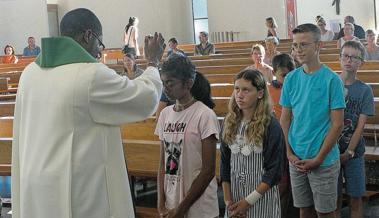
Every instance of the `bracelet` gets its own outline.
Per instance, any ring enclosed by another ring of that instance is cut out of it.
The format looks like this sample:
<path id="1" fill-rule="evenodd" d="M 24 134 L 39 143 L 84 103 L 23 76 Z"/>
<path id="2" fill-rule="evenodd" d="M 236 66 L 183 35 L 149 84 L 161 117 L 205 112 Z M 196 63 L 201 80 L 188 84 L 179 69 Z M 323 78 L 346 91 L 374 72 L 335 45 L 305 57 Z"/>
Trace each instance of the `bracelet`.
<path id="1" fill-rule="evenodd" d="M 262 196 L 262 195 L 255 190 L 244 199 L 248 202 L 249 205 L 252 205 L 256 203 Z"/>

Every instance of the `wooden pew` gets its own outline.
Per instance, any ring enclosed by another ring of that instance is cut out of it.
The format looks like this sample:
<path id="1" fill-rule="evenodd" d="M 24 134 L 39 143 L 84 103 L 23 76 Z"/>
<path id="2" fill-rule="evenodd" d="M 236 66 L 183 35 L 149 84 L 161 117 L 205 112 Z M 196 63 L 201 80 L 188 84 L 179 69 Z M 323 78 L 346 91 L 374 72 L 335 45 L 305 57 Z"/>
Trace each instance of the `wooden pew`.
<path id="1" fill-rule="evenodd" d="M 124 155 L 125 153 L 129 174 L 135 176 L 151 177 L 155 178 L 157 174 L 157 170 L 159 165 L 160 149 L 159 141 L 139 140 L 139 136 L 135 137 L 133 128 L 127 128 L 129 124 L 122 126 L 124 149 Z M 0 132 L 0 138 L 0 164 L 11 164 L 11 137 L 7 137 L 6 133 Z M 134 123 L 133 126 L 140 125 L 139 130 L 143 129 L 146 135 L 154 134 L 155 126 L 154 118 L 150 118 L 143 122 Z M 365 157 L 366 160 L 379 160 L 379 150 L 372 147 L 367 147 Z M 11 118 L 6 119 L 0 119 L 0 124 L 4 124 L 10 129 L 12 125 Z M 220 154 L 218 149 L 217 151 L 217 156 L 216 172 L 219 177 Z"/>
<path id="2" fill-rule="evenodd" d="M 379 70 L 379 61 L 371 61 L 364 63 L 360 68 L 360 70 Z M 336 71 L 340 71 L 341 69 L 340 63 L 338 62 L 327 62 L 323 63 L 325 64 L 332 69 Z"/>
<path id="3" fill-rule="evenodd" d="M 15 103 L 14 101 L 6 102 L 1 102 L 0 100 L 0 117 L 9 116 L 13 116 L 14 114 L 14 109 Z"/>
<path id="4" fill-rule="evenodd" d="M 239 47 L 243 46 L 246 47 L 250 47 L 254 45 L 255 44 L 264 44 L 264 39 L 260 40 L 254 40 L 242 41 L 228 42 L 214 43 L 215 47 L 216 48 L 235 47 Z M 291 46 L 293 40 L 291 39 L 280 39 L 279 42 L 279 46 L 287 46 L 287 47 Z M 195 45 L 196 44 L 179 44 L 178 47 L 179 48 L 183 50 L 193 50 Z M 335 40 L 331 40 L 333 41 L 329 41 L 323 42 L 324 45 L 328 47 L 328 46 L 332 45 L 336 47 L 337 41 Z"/>
<path id="5" fill-rule="evenodd" d="M 0 78 L 6 78 L 8 79 L 8 83 L 11 84 L 18 84 L 20 76 L 21 76 L 22 71 L 11 71 L 7 72 L 4 72 L 0 73 Z"/>
<path id="6" fill-rule="evenodd" d="M 23 71 L 26 66 L 27 65 L 17 65 L 10 67 L 6 67 L 0 68 L 0 73 L 15 71 Z"/>
<path id="7" fill-rule="evenodd" d="M 154 135 L 155 125 L 155 118 L 149 118 L 147 120 L 130 124 L 126 124 L 121 127 L 124 151 L 128 167 L 129 174 L 133 176 L 153 177 L 154 179 L 157 175 L 157 171 L 159 163 L 160 153 L 159 151 L 160 147 L 160 140 Z M 7 118 L 0 118 L 0 164 L 11 164 L 11 151 L 13 118 L 9 117 Z M 219 160 L 216 166 L 216 174 L 219 175 Z M 218 161 L 220 158 L 219 149 L 216 154 Z"/>
<path id="8" fill-rule="evenodd" d="M 8 92 L 8 78 L 0 78 L 0 93 L 7 92 Z"/>
<path id="9" fill-rule="evenodd" d="M 206 56 L 194 56 L 193 50 L 189 51 L 185 51 L 187 56 L 192 60 L 197 60 L 202 59 L 206 59 L 213 58 L 211 59 L 228 58 L 234 58 L 249 57 L 251 53 L 251 47 L 247 48 L 235 48 L 221 49 L 216 51 L 218 52 L 214 55 Z M 124 56 L 121 50 L 111 50 L 103 52 L 102 63 L 108 63 L 110 62 L 115 63 L 121 62 Z M 320 51 L 320 61 L 334 61 L 338 60 L 339 49 L 332 47 L 334 48 L 325 48 Z M 290 47 L 280 47 L 276 49 L 282 53 L 290 53 Z M 142 63 L 146 63 L 146 60 L 142 59 L 137 59 L 138 64 Z M 331 54 L 333 56 L 327 56 Z"/>
<path id="10" fill-rule="evenodd" d="M 234 75 L 206 75 L 211 82 L 211 93 L 213 97 L 229 97 L 232 95 L 234 87 L 233 83 Z M 9 101 L 7 102 L 0 102 L 0 117 L 9 116 L 13 116 L 15 102 L 13 101 Z M 370 85 L 373 90 L 374 96 L 379 97 L 379 83 L 368 83 L 368 85 Z M 223 78 L 223 80 L 221 81 L 213 81 L 213 77 L 218 79 Z M 370 123 L 374 123 L 373 118 L 368 118 L 370 119 Z M 218 111 L 221 113 L 218 106 L 217 107 L 216 111 Z M 138 132 L 142 135 L 144 135 L 144 133 L 139 131 L 136 132 Z M 219 99 L 215 100 L 218 101 Z M 228 78 L 225 77 L 227 76 Z M 148 139 L 151 140 L 153 139 Z"/>

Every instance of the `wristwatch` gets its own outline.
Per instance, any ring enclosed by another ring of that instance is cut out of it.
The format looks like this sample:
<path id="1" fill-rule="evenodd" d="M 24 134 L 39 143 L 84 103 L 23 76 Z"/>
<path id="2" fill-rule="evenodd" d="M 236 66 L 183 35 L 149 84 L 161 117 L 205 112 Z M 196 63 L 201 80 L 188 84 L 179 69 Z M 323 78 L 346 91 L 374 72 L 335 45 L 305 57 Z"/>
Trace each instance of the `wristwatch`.
<path id="1" fill-rule="evenodd" d="M 346 152 L 347 152 L 350 159 L 353 158 L 354 158 L 355 154 L 356 153 L 352 150 L 347 149 Z"/>

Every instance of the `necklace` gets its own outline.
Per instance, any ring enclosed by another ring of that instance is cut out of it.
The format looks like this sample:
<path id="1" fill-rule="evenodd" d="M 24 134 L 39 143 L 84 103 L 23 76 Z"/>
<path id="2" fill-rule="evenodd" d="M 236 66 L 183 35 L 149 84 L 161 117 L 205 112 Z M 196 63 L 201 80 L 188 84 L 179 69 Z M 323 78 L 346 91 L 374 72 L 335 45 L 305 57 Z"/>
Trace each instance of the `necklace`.
<path id="1" fill-rule="evenodd" d="M 191 105 L 196 101 L 193 97 L 193 95 L 190 100 L 182 104 L 183 103 L 179 103 L 179 102 L 177 99 L 174 107 L 174 109 L 177 113 L 178 112 L 185 110 L 185 109 Z"/>

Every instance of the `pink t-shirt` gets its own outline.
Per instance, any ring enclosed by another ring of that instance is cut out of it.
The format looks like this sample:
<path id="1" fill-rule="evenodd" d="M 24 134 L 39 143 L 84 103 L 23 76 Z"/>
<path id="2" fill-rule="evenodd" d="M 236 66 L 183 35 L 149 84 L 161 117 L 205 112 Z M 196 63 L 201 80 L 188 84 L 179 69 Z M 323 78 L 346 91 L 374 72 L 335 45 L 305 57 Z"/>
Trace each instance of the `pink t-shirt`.
<path id="1" fill-rule="evenodd" d="M 171 209 L 177 207 L 182 200 L 184 199 L 194 180 L 200 172 L 202 167 L 202 145 L 201 140 L 206 138 L 214 134 L 218 140 L 220 128 L 217 118 L 214 112 L 200 101 L 198 101 L 183 111 L 177 112 L 173 111 L 173 105 L 165 108 L 160 114 L 155 133 L 163 141 L 165 153 L 165 177 L 164 188 L 166 200 L 166 208 Z M 202 195 L 192 206 L 185 217 L 189 218 L 212 217 L 217 217 L 219 213 L 217 194 L 217 185 L 216 178 L 213 178 L 210 184 Z"/>

